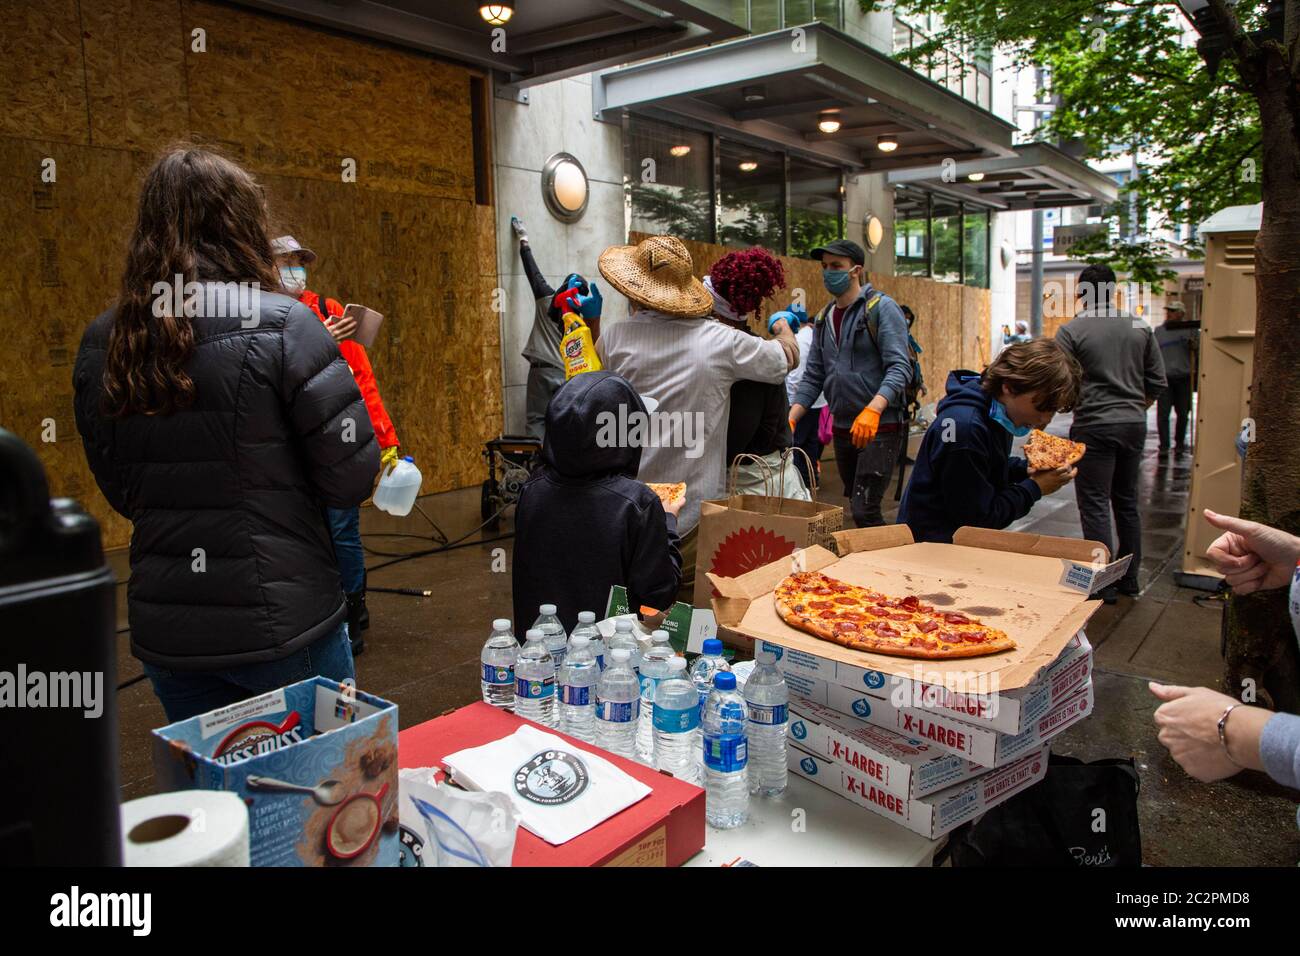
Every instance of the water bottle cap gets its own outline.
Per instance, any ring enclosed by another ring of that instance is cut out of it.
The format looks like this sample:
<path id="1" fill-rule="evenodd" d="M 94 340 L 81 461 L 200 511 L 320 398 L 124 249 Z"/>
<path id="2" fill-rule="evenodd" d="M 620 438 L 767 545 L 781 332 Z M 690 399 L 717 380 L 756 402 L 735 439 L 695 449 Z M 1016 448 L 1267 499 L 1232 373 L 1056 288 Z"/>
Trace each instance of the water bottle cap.
<path id="1" fill-rule="evenodd" d="M 531 628 L 526 631 L 526 641 L 541 640 L 544 638 L 544 633 L 541 629 Z"/>
<path id="2" fill-rule="evenodd" d="M 512 625 L 510 620 L 502 618 L 493 620 L 492 625 L 495 630 L 509 630 Z"/>
<path id="3" fill-rule="evenodd" d="M 657 629 L 652 632 L 652 642 L 657 644 L 660 643 L 668 643 L 670 639 L 668 632 L 661 629 Z"/>
<path id="4" fill-rule="evenodd" d="M 581 611 L 578 615 L 578 622 L 585 624 L 592 624 L 595 620 L 595 616 L 594 612 L 588 611 Z"/>
<path id="5" fill-rule="evenodd" d="M 615 622 L 615 630 L 619 632 L 632 632 L 632 624 L 630 620 L 626 619 L 620 619 Z"/>
<path id="6" fill-rule="evenodd" d="M 539 608 L 540 613 L 543 615 L 555 615 L 557 611 L 556 605 L 552 604 L 542 604 Z"/>
<path id="7" fill-rule="evenodd" d="M 717 673 L 714 678 L 714 687 L 719 690 L 726 691 L 734 690 L 736 686 L 736 678 L 734 674 L 728 671 Z"/>
<path id="8" fill-rule="evenodd" d="M 756 650 L 755 659 L 759 664 L 770 665 L 776 662 L 776 655 L 773 651 L 764 649 Z"/>
<path id="9" fill-rule="evenodd" d="M 611 655 L 613 660 L 620 663 L 627 661 L 630 656 L 630 651 L 625 648 L 617 648 L 612 651 Z"/>
<path id="10" fill-rule="evenodd" d="M 412 456 L 408 455 L 407 456 L 403 456 L 402 460 L 413 464 L 414 460 Z"/>
<path id="11" fill-rule="evenodd" d="M 686 666 L 686 662 L 684 658 L 675 656 L 667 661 L 670 672 L 676 672 L 685 670 Z"/>
<path id="12" fill-rule="evenodd" d="M 702 651 L 704 655 L 722 655 L 723 645 L 721 640 L 714 638 L 703 641 Z"/>

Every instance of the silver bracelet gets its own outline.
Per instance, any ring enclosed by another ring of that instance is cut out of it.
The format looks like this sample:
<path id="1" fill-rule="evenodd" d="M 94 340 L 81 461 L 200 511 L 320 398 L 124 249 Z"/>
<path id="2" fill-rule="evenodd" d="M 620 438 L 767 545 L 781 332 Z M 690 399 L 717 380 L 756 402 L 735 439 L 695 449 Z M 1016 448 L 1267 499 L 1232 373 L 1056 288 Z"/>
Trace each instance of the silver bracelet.
<path id="1" fill-rule="evenodd" d="M 1227 707 L 1217 723 L 1217 730 L 1219 739 L 1224 751 L 1225 755 L 1234 766 L 1242 767 L 1230 754 L 1226 737 L 1226 727 L 1229 716 L 1241 704 L 1232 704 Z"/>

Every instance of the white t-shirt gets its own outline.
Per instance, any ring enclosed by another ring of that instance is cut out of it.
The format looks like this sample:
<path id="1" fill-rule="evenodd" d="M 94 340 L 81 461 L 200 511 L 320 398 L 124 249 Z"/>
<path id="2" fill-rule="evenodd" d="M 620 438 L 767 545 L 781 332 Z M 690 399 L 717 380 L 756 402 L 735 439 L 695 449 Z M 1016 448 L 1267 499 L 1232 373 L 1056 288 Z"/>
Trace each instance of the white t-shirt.
<path id="1" fill-rule="evenodd" d="M 807 360 L 813 345 L 814 333 L 814 326 L 810 323 L 803 325 L 796 334 L 796 339 L 799 349 L 799 364 L 788 373 L 786 380 L 786 386 L 788 399 L 792 405 L 799 386 L 805 373 Z M 826 399 L 823 391 L 818 397 L 811 408 L 818 409 L 826 405 Z"/>

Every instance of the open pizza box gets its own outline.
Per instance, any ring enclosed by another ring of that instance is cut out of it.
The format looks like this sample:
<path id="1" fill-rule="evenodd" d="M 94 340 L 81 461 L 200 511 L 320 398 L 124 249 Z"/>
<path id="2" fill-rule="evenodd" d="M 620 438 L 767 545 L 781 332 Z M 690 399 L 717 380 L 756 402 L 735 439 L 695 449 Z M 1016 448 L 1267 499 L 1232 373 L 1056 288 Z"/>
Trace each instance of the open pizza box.
<path id="1" fill-rule="evenodd" d="M 841 556 L 815 545 L 732 579 L 708 574 L 721 596 L 713 600 L 717 623 L 756 641 L 778 646 L 810 676 L 852 687 L 867 687 L 896 698 L 895 703 L 926 707 L 936 703 L 921 692 L 931 687 L 996 705 L 1016 701 L 1017 693 L 1042 679 L 1101 604 L 1087 595 L 1122 576 L 1131 558 L 1110 562 L 1105 546 L 1092 541 L 963 527 L 954 536 L 954 544 L 916 543 L 905 524 L 843 531 L 834 535 Z M 915 595 L 938 610 L 961 611 L 1005 632 L 1018 644 L 1013 650 L 987 656 L 946 660 L 921 660 L 853 650 L 789 627 L 776 613 L 772 591 L 793 570 L 818 570 L 847 583 L 872 588 L 894 597 Z"/>

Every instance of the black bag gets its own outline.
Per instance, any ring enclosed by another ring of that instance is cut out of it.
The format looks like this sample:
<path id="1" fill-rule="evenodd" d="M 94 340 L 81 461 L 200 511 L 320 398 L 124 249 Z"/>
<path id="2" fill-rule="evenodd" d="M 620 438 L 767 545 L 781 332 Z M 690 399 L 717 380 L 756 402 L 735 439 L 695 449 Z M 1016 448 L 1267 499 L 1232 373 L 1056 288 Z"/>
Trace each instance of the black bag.
<path id="1" fill-rule="evenodd" d="M 1059 867 L 1131 867 L 1141 866 L 1141 845 L 1137 803 L 1140 781 L 1133 759 L 1109 759 L 1090 762 L 1052 754 L 1044 781 L 990 810 L 966 832 L 954 836 L 950 848 L 953 867 L 1008 866 Z"/>

